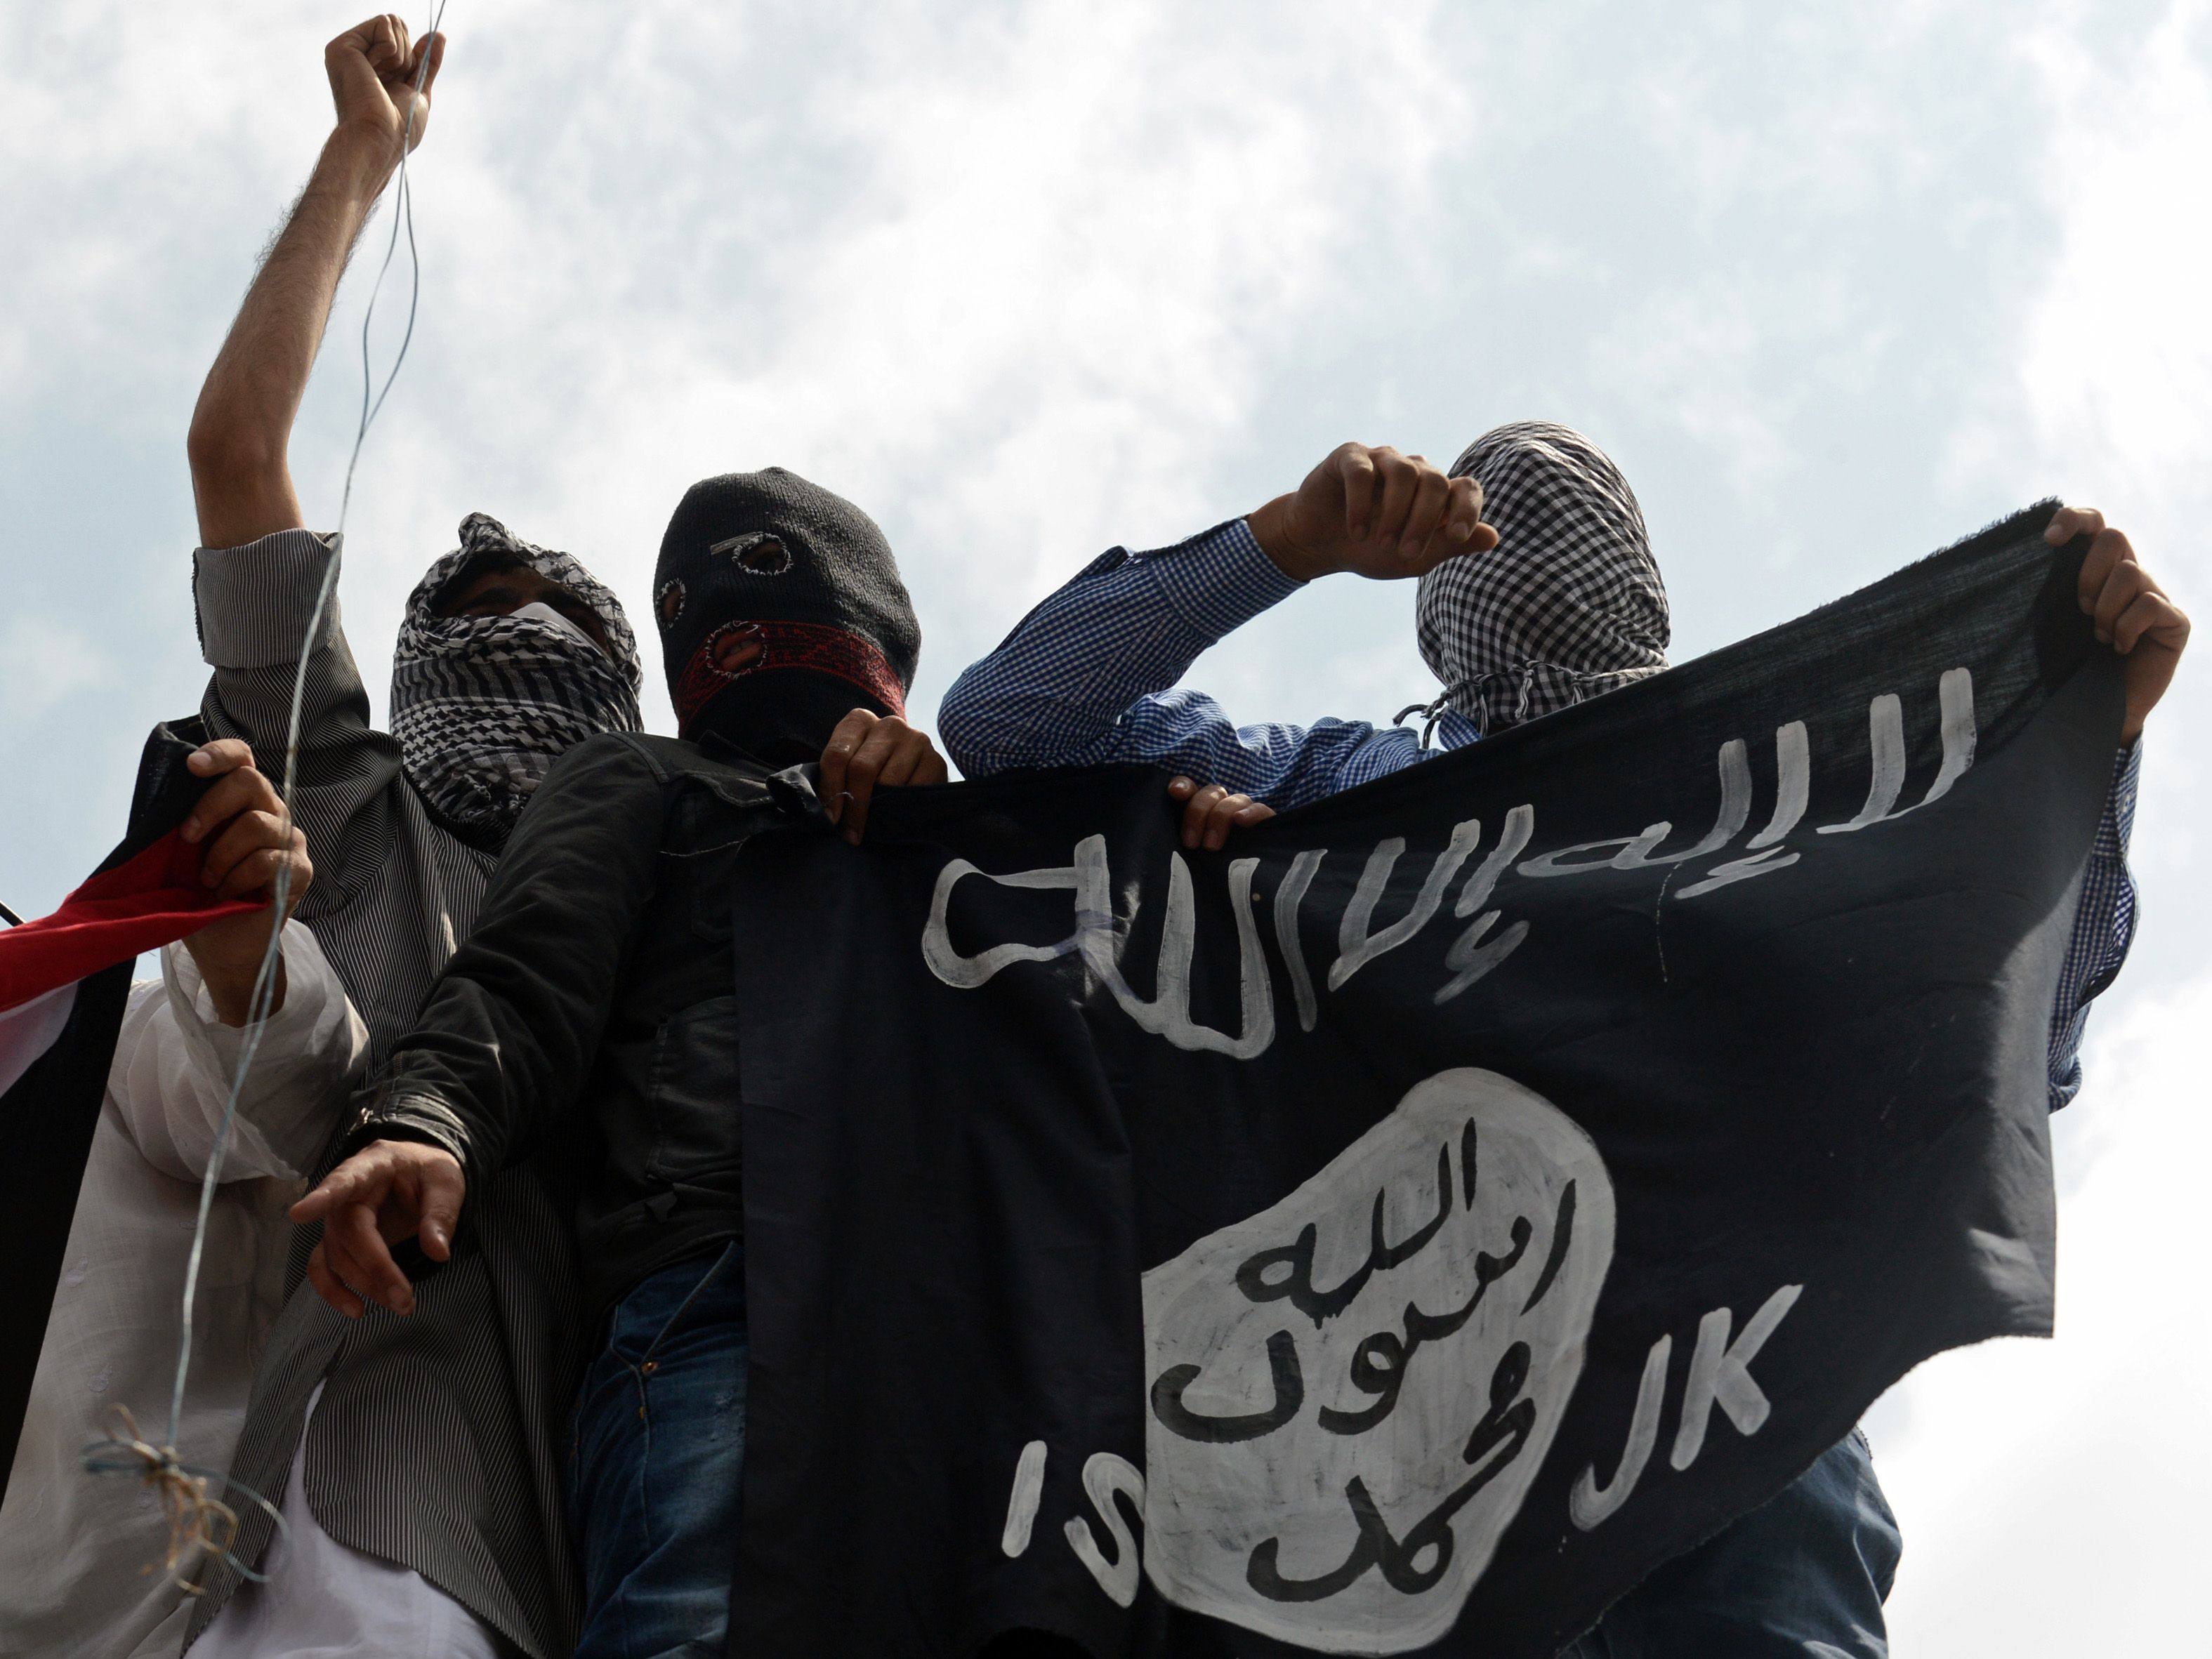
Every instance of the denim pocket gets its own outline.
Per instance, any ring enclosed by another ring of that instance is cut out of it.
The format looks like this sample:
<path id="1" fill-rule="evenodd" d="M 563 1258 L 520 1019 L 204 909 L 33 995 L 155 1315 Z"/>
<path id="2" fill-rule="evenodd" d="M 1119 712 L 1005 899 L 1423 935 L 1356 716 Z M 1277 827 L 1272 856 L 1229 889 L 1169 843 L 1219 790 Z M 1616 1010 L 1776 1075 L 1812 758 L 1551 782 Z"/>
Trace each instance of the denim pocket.
<path id="1" fill-rule="evenodd" d="M 602 1364 L 614 1375 L 633 1378 L 649 1375 L 671 1343 L 694 1325 L 743 1319 L 744 1263 L 740 1246 L 733 1240 L 709 1255 L 696 1256 L 647 1277 L 617 1304 L 611 1322 L 606 1350 L 587 1376 L 586 1389 L 597 1387 Z"/>

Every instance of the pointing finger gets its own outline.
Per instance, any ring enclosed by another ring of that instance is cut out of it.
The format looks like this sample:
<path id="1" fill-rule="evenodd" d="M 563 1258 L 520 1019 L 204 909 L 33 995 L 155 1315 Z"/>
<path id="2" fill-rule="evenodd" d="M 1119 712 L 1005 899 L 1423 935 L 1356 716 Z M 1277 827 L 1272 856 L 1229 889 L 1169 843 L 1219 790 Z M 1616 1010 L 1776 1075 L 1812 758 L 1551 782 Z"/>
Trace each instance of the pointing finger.
<path id="1" fill-rule="evenodd" d="M 349 1160 L 288 1209 L 288 1218 L 296 1224 L 304 1224 L 324 1218 L 339 1203 L 349 1201 L 358 1182 L 353 1171 L 354 1160 Z"/>

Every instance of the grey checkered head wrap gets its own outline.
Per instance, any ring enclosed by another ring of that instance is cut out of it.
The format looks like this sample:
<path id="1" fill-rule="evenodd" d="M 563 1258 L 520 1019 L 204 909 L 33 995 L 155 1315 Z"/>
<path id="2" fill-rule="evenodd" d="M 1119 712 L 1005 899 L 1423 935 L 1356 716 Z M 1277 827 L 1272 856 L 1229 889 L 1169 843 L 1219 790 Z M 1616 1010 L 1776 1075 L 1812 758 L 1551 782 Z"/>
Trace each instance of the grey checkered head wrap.
<path id="1" fill-rule="evenodd" d="M 524 543 L 485 514 L 473 514 L 459 525 L 461 547 L 434 562 L 409 598 L 395 653 L 390 719 L 408 778 L 439 820 L 471 845 L 494 851 L 504 843 L 530 794 L 562 752 L 599 732 L 641 729 L 637 695 L 641 676 L 635 641 L 619 601 L 570 555 Z M 613 652 L 611 659 L 594 643 L 538 618 L 518 616 L 441 617 L 438 606 L 453 587 L 509 562 L 526 565 L 580 598 L 599 617 Z"/>
<path id="2" fill-rule="evenodd" d="M 1664 670 L 1669 635 L 1668 602 L 1638 503 L 1620 471 L 1595 444 L 1570 428 L 1525 421 L 1497 428 L 1472 443 L 1450 469 L 1453 476 L 1474 476 L 1485 492 L 1484 520 L 1499 532 L 1494 550 L 1452 556 L 1419 580 L 1417 611 L 1419 640 L 1424 659 L 1446 687 L 1443 698 L 1487 733 L 1566 707 Z"/>

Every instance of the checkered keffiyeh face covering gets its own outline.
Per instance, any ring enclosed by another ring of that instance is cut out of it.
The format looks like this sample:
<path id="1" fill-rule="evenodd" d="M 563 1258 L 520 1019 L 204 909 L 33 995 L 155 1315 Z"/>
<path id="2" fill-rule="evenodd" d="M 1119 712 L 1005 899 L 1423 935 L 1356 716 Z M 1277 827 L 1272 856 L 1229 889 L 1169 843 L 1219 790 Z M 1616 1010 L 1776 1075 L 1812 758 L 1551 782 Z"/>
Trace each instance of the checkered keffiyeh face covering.
<path id="1" fill-rule="evenodd" d="M 1453 465 L 1451 475 L 1475 477 L 1485 492 L 1484 520 L 1499 532 L 1494 550 L 1452 556 L 1420 580 L 1417 611 L 1419 641 L 1425 660 L 1446 686 L 1444 699 L 1488 734 L 1663 671 L 1669 637 L 1669 606 L 1638 502 L 1618 467 L 1588 439 L 1564 426 L 1528 421 L 1500 427 L 1479 438 Z"/>
<path id="2" fill-rule="evenodd" d="M 485 851 L 501 847 L 535 787 L 565 750 L 598 732 L 641 729 L 637 693 L 642 678 L 635 638 L 618 600 L 571 556 L 520 541 L 488 515 L 476 513 L 461 522 L 459 549 L 434 562 L 410 597 L 395 650 L 391 721 L 408 778 L 435 816 L 464 841 Z M 440 617 L 436 610 L 451 589 L 510 561 L 527 566 L 579 597 L 599 617 L 615 654 L 611 659 L 593 642 L 538 618 Z"/>

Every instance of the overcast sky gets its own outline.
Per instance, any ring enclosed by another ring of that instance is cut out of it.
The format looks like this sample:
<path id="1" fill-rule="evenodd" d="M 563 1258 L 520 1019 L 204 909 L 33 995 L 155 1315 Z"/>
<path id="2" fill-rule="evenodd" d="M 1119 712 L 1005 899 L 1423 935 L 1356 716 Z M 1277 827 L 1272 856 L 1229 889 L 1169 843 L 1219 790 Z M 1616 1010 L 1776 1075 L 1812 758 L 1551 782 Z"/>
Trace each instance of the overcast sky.
<path id="1" fill-rule="evenodd" d="M 412 355 L 366 454 L 349 532 L 343 613 L 380 704 L 403 596 L 470 510 L 584 556 L 640 614 L 665 514 L 696 477 L 780 462 L 861 502 L 897 548 L 927 629 L 918 714 L 1032 602 L 1105 546 L 1170 540 L 1259 504 L 1346 437 L 1446 457 L 1491 424 L 1530 416 L 1568 422 L 1610 448 L 1638 489 L 1672 592 L 1678 660 L 1796 615 L 2045 494 L 2102 506 L 2187 609 L 2212 613 L 2203 526 L 2212 510 L 2212 5 L 2148 0 L 1814 6 L 1118 4 L 590 4 L 453 0 L 448 58 L 416 178 L 423 301 Z M 319 46 L 356 18 L 344 8 L 247 0 L 215 11 L 7 0 L 0 79 L 0 900 L 46 910 L 115 839 L 144 729 L 198 702 L 184 434 L 193 397 L 260 246 L 328 126 Z M 2211 1163 L 2212 902 L 2201 878 L 2209 644 L 2153 720 L 2134 858 L 2146 904 L 2135 961 L 2093 1019 L 2087 1091 L 2061 1118 L 2061 1334 L 1942 1358 L 1902 1384 L 1869 1420 L 1907 1547 L 1892 1615 L 1899 1653 L 2030 1658 L 2202 1650 L 2212 1430 L 2201 1172 Z M 1342 579 L 1297 598 L 1203 659 L 1192 675 L 1245 718 L 1389 714 L 1434 689 L 1412 644 L 1410 589 Z M 332 520 L 356 400 L 365 258 L 349 280 L 293 451 L 310 520 Z"/>

